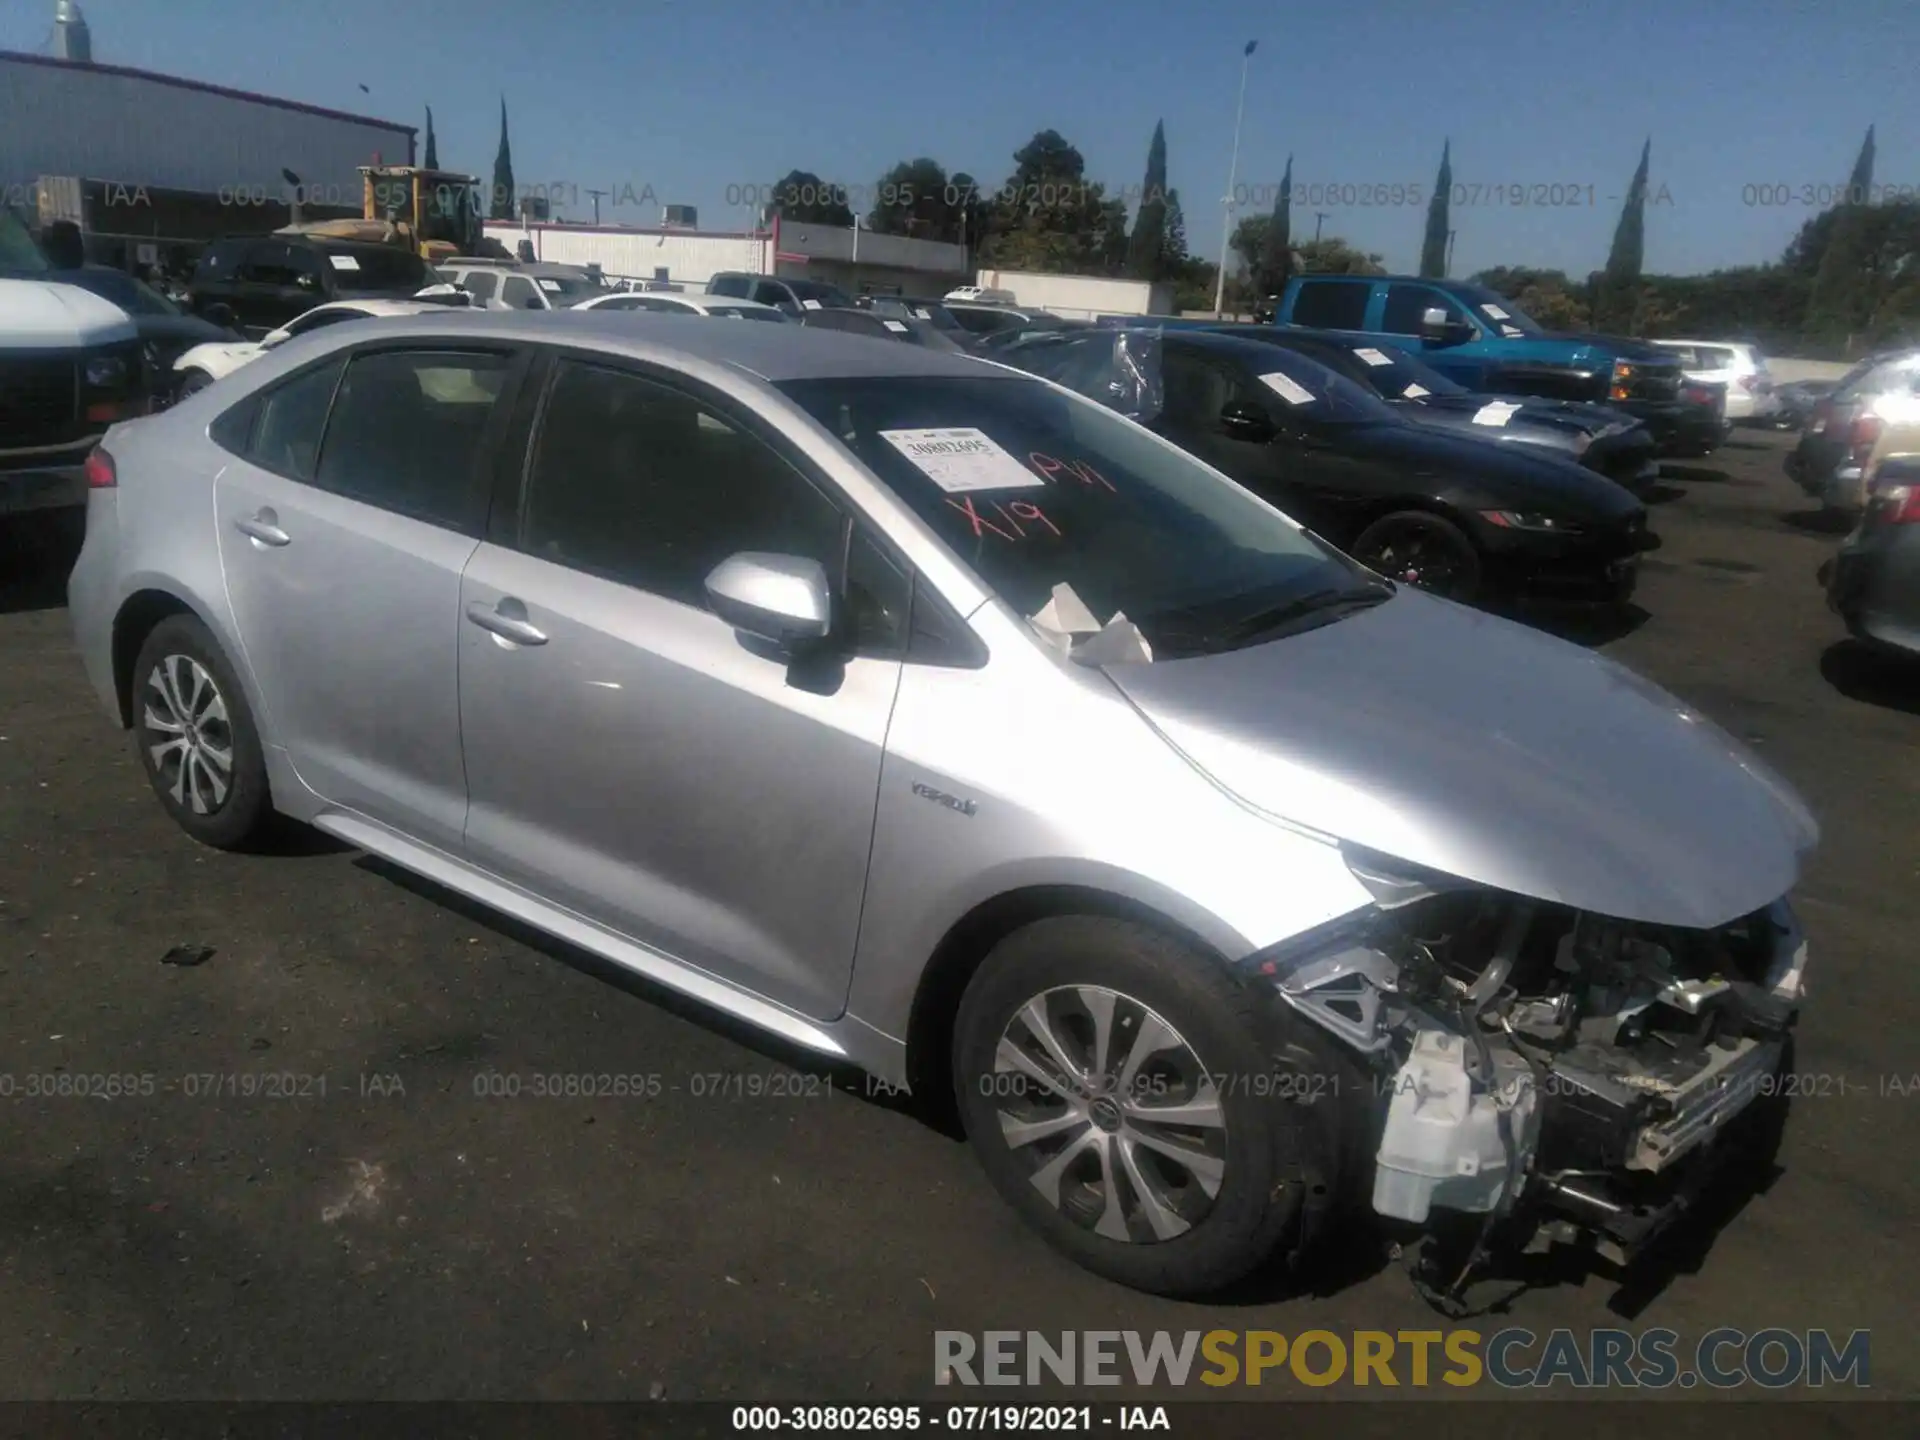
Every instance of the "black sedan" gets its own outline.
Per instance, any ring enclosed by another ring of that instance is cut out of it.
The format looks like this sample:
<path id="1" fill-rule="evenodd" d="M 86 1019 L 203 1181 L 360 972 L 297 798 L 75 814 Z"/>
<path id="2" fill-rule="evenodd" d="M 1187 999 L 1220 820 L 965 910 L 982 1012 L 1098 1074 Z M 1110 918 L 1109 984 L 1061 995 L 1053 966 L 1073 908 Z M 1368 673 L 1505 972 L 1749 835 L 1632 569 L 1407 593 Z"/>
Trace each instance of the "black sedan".
<path id="1" fill-rule="evenodd" d="M 1534 592 L 1623 602 L 1634 590 L 1640 554 L 1656 544 L 1647 530 L 1645 507 L 1621 486 L 1568 460 L 1533 448 L 1492 444 L 1408 420 L 1379 396 L 1298 351 L 1248 338 L 1200 330 L 1067 333 L 1009 349 L 998 357 L 1120 409 L 1251 489 L 1381 574 L 1461 600 Z"/>
<path id="2" fill-rule="evenodd" d="M 1647 427 L 1636 418 L 1600 405 L 1538 397 L 1489 395 L 1467 389 L 1413 355 L 1396 347 L 1351 343 L 1322 332 L 1270 326 L 1218 326 L 1219 331 L 1298 351 L 1376 393 L 1409 420 L 1497 443 L 1534 447 L 1559 454 L 1634 491 L 1653 485 L 1660 474 L 1655 441 Z"/>
<path id="3" fill-rule="evenodd" d="M 943 332 L 963 345 L 970 347 L 974 339 L 973 333 L 964 327 L 942 301 L 900 296 L 862 295 L 856 299 L 855 306 L 886 318 L 924 322 Z"/>
<path id="4" fill-rule="evenodd" d="M 815 310 L 804 310 L 795 318 L 808 327 L 846 331 L 956 353 L 969 353 L 969 348 L 929 321 L 901 317 L 858 308 L 824 308 Z"/>
<path id="5" fill-rule="evenodd" d="M 205 343 L 241 340 L 238 333 L 186 312 L 151 287 L 120 269 L 89 265 L 81 268 L 60 271 L 55 278 L 95 293 L 126 312 L 133 320 L 144 350 L 147 371 L 155 388 L 153 399 L 158 406 L 172 402 L 173 361 L 190 348 Z"/>

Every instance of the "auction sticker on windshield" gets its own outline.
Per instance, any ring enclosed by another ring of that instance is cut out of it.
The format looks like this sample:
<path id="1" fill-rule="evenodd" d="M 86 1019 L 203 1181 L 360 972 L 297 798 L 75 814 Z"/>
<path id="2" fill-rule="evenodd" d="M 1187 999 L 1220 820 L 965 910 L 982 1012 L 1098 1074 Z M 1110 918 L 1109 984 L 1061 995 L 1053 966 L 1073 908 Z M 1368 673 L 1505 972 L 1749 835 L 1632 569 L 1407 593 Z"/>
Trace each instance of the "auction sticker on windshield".
<path id="1" fill-rule="evenodd" d="M 884 430 L 876 432 L 945 491 L 949 493 L 1037 487 L 1047 484 L 978 428 Z"/>
<path id="2" fill-rule="evenodd" d="M 1358 348 L 1353 352 L 1366 363 L 1371 366 L 1385 366 L 1391 363 L 1390 358 L 1379 350 L 1371 348 Z"/>
<path id="3" fill-rule="evenodd" d="M 1488 303 L 1481 306 L 1483 313 L 1496 320 L 1504 320 L 1510 318 L 1510 314 L 1501 307 L 1495 304 Z"/>
<path id="4" fill-rule="evenodd" d="M 800 302 L 803 309 L 812 311 L 821 309 L 821 302 L 813 299 L 807 299 Z"/>
<path id="5" fill-rule="evenodd" d="M 1493 402 L 1484 406 L 1474 415 L 1472 423 L 1482 425 L 1497 427 L 1504 427 L 1521 406 L 1516 404 L 1500 402 Z"/>
<path id="6" fill-rule="evenodd" d="M 1290 403 L 1296 405 L 1310 403 L 1316 399 L 1314 395 L 1289 376 L 1277 372 L 1260 376 L 1261 381 Z"/>
<path id="7" fill-rule="evenodd" d="M 346 271 L 356 271 L 360 268 L 356 257 L 344 254 L 329 254 L 328 258 L 332 266 L 336 269 Z"/>
<path id="8" fill-rule="evenodd" d="M 1410 383 L 1402 393 L 1402 398 L 1410 398 L 1417 399 L 1430 393 L 1426 388 L 1416 383 Z"/>
<path id="9" fill-rule="evenodd" d="M 558 281 L 547 278 L 539 278 L 537 282 L 540 288 L 550 293 L 559 293 L 562 288 Z"/>
<path id="10" fill-rule="evenodd" d="M 889 331 L 899 333 L 908 333 L 908 326 L 902 322 L 895 320 L 886 320 L 882 322 Z"/>

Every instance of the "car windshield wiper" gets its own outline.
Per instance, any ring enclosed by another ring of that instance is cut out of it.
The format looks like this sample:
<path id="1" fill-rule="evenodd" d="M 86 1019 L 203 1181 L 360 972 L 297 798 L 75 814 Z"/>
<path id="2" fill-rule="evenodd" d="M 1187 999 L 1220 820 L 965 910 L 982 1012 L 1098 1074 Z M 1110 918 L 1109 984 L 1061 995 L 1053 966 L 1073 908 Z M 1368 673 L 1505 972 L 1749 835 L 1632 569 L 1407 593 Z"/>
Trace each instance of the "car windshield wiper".
<path id="1" fill-rule="evenodd" d="M 1330 587 L 1316 590 L 1283 603 L 1261 609 L 1234 622 L 1221 636 L 1230 644 L 1237 645 L 1310 616 L 1332 616 L 1332 612 L 1369 607 L 1389 599 L 1393 592 L 1390 584 L 1373 583 L 1362 587 Z"/>

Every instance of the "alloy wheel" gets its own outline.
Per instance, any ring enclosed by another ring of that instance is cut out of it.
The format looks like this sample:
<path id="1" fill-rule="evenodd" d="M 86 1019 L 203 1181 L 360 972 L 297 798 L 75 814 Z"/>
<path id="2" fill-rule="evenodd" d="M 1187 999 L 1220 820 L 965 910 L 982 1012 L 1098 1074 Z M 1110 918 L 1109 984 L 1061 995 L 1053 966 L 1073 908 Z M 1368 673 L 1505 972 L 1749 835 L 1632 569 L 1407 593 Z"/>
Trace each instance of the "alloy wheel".
<path id="1" fill-rule="evenodd" d="M 1010 1018 L 998 1043 L 990 1085 L 1002 1139 L 1029 1167 L 1028 1178 L 1054 1208 L 1078 1227 L 1115 1242 L 1153 1243 L 1176 1239 L 1206 1218 L 1220 1192 L 1226 1159 L 1226 1114 L 1218 1088 L 1193 1048 L 1170 1023 L 1139 1001 L 1109 988 L 1071 984 L 1035 995 Z"/>
<path id="2" fill-rule="evenodd" d="M 165 655 L 148 673 L 143 693 L 142 722 L 149 760 L 164 790 L 178 806 L 202 817 L 218 813 L 231 793 L 234 766 L 232 730 L 226 701 L 210 672 L 194 657 L 178 653 Z"/>
<path id="3" fill-rule="evenodd" d="M 1359 557 L 1372 568 L 1390 578 L 1443 596 L 1452 594 L 1460 585 L 1465 567 L 1454 546 L 1441 537 L 1410 525 L 1395 527 L 1379 537 L 1369 551 Z"/>

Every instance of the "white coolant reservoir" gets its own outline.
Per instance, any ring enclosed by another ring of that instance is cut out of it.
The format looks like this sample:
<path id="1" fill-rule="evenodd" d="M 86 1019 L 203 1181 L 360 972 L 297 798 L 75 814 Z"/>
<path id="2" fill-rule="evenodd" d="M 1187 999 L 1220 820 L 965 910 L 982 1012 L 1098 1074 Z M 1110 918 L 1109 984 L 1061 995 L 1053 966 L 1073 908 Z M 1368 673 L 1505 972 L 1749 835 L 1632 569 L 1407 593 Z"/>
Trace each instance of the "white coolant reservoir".
<path id="1" fill-rule="evenodd" d="M 1466 1039 L 1453 1033 L 1432 1029 L 1418 1032 L 1406 1062 L 1395 1075 L 1387 1119 L 1378 1152 L 1373 1204 L 1380 1215 L 1417 1223 L 1426 1222 L 1432 1207 L 1482 1213 L 1496 1207 L 1530 1144 L 1535 1096 L 1532 1076 L 1523 1063 L 1499 1068 L 1493 1091 L 1475 1091 L 1467 1069 Z M 1511 1154 L 1500 1123 L 1505 1110 L 1515 1152 Z"/>

